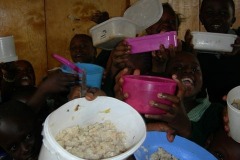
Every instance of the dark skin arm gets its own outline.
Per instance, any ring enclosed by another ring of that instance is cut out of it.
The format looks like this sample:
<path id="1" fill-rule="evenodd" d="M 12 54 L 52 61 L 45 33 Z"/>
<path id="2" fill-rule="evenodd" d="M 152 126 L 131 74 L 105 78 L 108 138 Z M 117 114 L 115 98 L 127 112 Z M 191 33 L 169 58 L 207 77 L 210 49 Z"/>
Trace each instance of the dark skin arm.
<path id="1" fill-rule="evenodd" d="M 59 70 L 51 74 L 43 81 L 42 81 L 37 90 L 31 98 L 27 103 L 30 106 L 37 112 L 39 111 L 42 106 L 43 106 L 45 101 L 49 94 L 54 93 L 65 92 L 69 91 L 70 87 L 75 85 L 79 83 L 79 76 L 76 74 L 72 74 L 64 73 Z"/>

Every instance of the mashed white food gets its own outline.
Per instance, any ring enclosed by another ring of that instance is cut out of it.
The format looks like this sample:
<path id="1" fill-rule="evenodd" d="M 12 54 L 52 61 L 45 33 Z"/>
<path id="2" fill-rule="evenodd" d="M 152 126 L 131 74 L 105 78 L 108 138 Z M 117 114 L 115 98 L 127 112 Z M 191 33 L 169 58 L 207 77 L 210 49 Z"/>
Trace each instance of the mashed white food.
<path id="1" fill-rule="evenodd" d="M 124 152 L 128 149 L 125 146 L 125 133 L 117 131 L 116 127 L 109 121 L 105 121 L 104 123 L 95 123 L 90 125 L 86 127 L 75 126 L 70 128 L 65 129 L 59 133 L 58 133 L 56 137 L 56 141 L 66 150 L 72 154 L 78 157 L 91 160 L 102 159 L 112 157 Z"/>
<path id="2" fill-rule="evenodd" d="M 159 147 L 158 150 L 151 155 L 150 160 L 179 160 L 176 158 L 172 155 L 163 149 L 164 148 Z"/>
<path id="3" fill-rule="evenodd" d="M 240 99 L 234 99 L 233 103 L 232 104 L 234 107 L 240 110 Z"/>

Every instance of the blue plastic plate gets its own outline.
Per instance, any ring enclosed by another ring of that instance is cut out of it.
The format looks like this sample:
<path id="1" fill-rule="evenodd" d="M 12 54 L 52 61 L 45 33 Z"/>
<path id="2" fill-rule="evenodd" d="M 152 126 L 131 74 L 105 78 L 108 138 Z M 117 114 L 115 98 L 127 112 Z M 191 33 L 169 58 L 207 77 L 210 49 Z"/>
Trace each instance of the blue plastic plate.
<path id="1" fill-rule="evenodd" d="M 159 147 L 161 147 L 167 151 L 169 153 L 173 155 L 177 158 L 181 160 L 217 160 L 213 155 L 203 148 L 195 143 L 182 137 L 178 136 L 176 136 L 173 142 L 169 142 L 166 137 L 166 133 L 164 132 L 150 131 L 152 132 L 147 132 L 147 136 L 144 142 L 134 154 L 136 160 L 150 160 L 151 155 L 155 152 L 156 152 Z"/>

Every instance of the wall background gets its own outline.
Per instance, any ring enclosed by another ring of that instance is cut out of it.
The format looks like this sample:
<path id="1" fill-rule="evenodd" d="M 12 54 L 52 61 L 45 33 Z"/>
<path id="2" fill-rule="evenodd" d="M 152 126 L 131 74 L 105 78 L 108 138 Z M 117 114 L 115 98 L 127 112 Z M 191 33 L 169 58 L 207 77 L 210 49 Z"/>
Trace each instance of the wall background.
<path id="1" fill-rule="evenodd" d="M 68 46 L 73 35 L 77 33 L 85 33 L 89 34 L 89 29 L 96 24 L 90 21 L 90 15 L 98 10 L 103 11 L 108 11 L 110 16 L 111 17 L 122 16 L 126 8 L 128 7 L 137 0 L 68 0 L 70 1 L 62 0 L 0 0 L 0 36 L 9 35 L 13 35 L 15 40 L 16 51 L 20 59 L 25 59 L 31 62 L 34 68 L 38 84 L 42 78 L 46 75 L 48 69 L 61 65 L 51 57 L 51 53 L 57 53 L 66 57 L 70 58 Z M 193 31 L 202 31 L 203 28 L 199 21 L 198 15 L 200 0 L 161 0 L 161 2 L 169 2 L 177 12 L 182 14 L 185 20 L 180 27 L 179 38 L 183 39 L 186 30 L 190 29 Z M 240 0 L 235 0 L 236 14 L 237 20 L 233 27 L 236 28 L 240 26 Z"/>

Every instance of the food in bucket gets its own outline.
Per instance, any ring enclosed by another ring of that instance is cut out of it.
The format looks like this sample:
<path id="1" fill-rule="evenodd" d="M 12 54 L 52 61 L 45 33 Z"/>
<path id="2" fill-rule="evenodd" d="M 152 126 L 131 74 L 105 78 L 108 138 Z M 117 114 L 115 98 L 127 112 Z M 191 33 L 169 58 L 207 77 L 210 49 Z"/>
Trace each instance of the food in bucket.
<path id="1" fill-rule="evenodd" d="M 232 106 L 233 106 L 238 109 L 240 110 L 240 99 L 234 99 L 233 104 L 232 102 Z"/>
<path id="2" fill-rule="evenodd" d="M 158 150 L 151 155 L 150 160 L 158 160 L 162 159 L 167 160 L 177 160 L 177 158 L 176 158 L 171 154 L 169 153 L 161 147 L 159 147 Z"/>
<path id="3" fill-rule="evenodd" d="M 97 122 L 93 124 L 91 124 L 85 127 L 80 127 L 79 125 L 68 128 L 63 130 L 56 135 L 56 141 L 66 150 L 72 154 L 80 158 L 89 159 L 93 160 L 100 159 L 109 158 L 120 154 L 126 151 L 127 149 L 125 145 L 125 138 L 126 136 L 124 132 L 119 132 L 111 121 L 110 122 L 109 120 L 102 123 Z"/>

